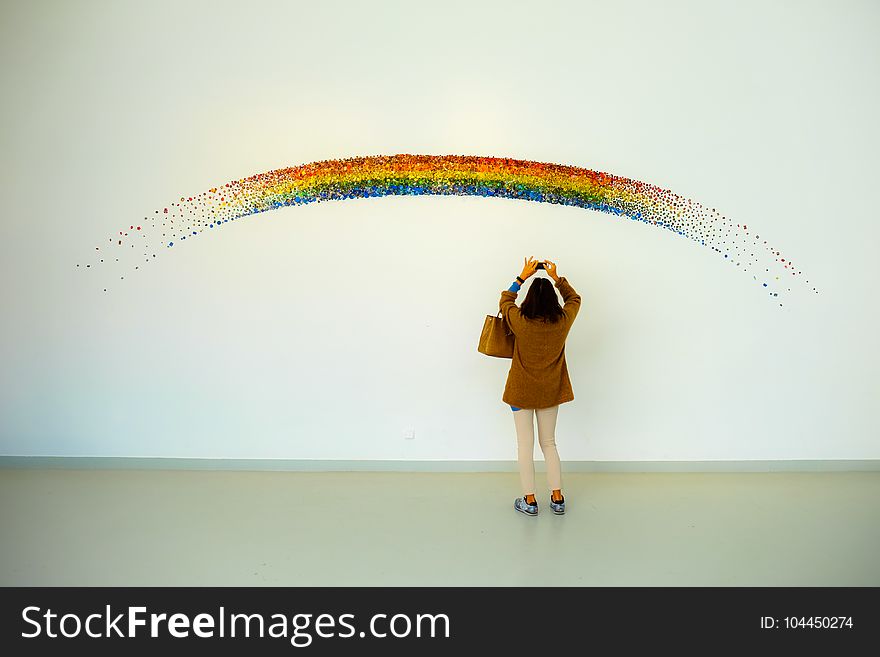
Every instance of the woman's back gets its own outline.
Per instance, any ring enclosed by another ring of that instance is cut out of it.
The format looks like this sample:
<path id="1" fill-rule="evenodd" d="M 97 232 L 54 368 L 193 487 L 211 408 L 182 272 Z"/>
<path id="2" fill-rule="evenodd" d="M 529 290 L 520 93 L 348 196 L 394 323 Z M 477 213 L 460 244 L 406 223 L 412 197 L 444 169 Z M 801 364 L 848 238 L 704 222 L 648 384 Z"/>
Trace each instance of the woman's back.
<path id="1" fill-rule="evenodd" d="M 502 399 L 505 403 L 521 408 L 544 408 L 573 400 L 573 393 L 565 359 L 565 342 L 580 308 L 581 298 L 564 277 L 559 277 L 555 285 L 563 297 L 563 314 L 555 323 L 525 317 L 515 303 L 516 291 L 503 290 L 500 305 L 502 314 L 515 337 L 512 363 Z"/>

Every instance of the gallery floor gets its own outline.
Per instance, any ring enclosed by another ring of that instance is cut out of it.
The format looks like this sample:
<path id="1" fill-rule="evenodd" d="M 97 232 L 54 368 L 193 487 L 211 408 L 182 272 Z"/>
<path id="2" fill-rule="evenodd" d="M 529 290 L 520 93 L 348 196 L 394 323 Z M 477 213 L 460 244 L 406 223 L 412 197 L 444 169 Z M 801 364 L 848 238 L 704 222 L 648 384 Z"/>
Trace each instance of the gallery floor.
<path id="1" fill-rule="evenodd" d="M 238 472 L 229 471 L 0 469 L 0 585 L 108 585 L 113 586 L 204 585 L 340 586 L 344 585 L 755 586 L 879 586 L 880 576 L 880 472 L 777 473 L 565 473 L 566 516 L 553 516 L 547 504 L 547 493 L 539 489 L 540 515 L 528 518 L 512 509 L 519 485 L 516 473 Z"/>

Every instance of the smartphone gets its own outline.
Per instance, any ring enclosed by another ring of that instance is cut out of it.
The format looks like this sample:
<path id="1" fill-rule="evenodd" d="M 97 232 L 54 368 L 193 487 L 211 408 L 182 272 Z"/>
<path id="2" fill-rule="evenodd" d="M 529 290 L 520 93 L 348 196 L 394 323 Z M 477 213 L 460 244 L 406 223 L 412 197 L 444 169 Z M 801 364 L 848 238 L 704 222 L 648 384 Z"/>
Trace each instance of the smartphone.
<path id="1" fill-rule="evenodd" d="M 545 269 L 544 262 L 538 262 L 536 268 L 539 269 Z"/>

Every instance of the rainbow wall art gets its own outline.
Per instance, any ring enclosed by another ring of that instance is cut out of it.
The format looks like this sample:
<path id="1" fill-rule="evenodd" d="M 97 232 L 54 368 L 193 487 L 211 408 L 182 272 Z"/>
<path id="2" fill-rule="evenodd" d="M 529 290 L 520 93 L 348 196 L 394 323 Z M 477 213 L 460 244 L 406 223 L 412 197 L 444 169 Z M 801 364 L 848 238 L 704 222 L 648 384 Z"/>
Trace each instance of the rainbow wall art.
<path id="1" fill-rule="evenodd" d="M 314 202 L 395 195 L 459 195 L 496 197 L 574 206 L 625 217 L 671 231 L 711 249 L 743 271 L 776 302 L 783 287 L 803 274 L 787 257 L 744 224 L 735 224 L 715 210 L 655 185 L 594 170 L 565 165 L 498 157 L 396 154 L 326 160 L 262 173 L 225 183 L 194 196 L 186 196 L 120 231 L 95 249 L 96 261 L 75 266 L 95 271 L 102 263 L 121 263 L 125 270 L 117 273 L 119 279 L 151 262 L 161 250 L 178 249 L 189 241 L 245 217 L 280 208 Z"/>

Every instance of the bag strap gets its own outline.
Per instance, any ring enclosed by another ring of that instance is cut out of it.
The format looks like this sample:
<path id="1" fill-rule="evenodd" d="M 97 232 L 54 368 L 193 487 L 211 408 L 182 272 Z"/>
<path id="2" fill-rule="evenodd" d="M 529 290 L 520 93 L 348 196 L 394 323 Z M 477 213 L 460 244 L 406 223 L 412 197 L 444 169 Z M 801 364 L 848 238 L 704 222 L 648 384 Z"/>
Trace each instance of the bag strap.
<path id="1" fill-rule="evenodd" d="M 508 322 L 504 319 L 500 309 L 499 310 L 497 314 L 496 312 L 496 317 L 500 317 L 502 320 L 502 324 L 505 326 L 506 330 L 506 335 L 511 335 L 513 334 L 512 330 L 508 324 Z"/>

